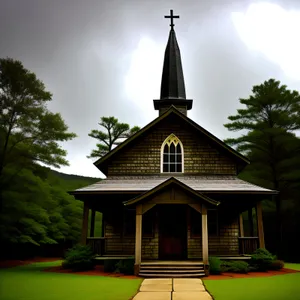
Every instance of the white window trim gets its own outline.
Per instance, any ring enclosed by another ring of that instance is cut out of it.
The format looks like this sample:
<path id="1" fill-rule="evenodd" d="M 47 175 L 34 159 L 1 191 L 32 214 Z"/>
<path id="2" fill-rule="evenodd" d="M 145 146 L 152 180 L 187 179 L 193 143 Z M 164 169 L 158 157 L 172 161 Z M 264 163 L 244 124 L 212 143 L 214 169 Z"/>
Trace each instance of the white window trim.
<path id="1" fill-rule="evenodd" d="M 184 150 L 183 145 L 179 138 L 174 134 L 173 133 L 169 135 L 162 144 L 161 149 L 160 166 L 161 164 L 160 172 L 162 173 L 169 174 L 184 173 Z M 181 148 L 182 160 L 182 172 L 163 172 L 163 153 L 165 145 L 168 144 L 168 140 L 170 139 L 176 139 Z"/>

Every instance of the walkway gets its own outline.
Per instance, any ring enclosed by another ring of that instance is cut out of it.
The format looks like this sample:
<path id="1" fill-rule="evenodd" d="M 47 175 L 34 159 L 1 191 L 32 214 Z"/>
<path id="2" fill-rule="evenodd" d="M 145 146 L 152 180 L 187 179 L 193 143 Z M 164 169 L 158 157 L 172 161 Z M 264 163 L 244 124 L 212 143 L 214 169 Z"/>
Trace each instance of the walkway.
<path id="1" fill-rule="evenodd" d="M 170 278 L 166 279 L 145 279 L 142 283 L 138 293 L 133 299 L 134 300 L 184 300 L 212 300 L 212 298 L 206 290 L 201 279 L 187 279 L 175 278 L 173 279 Z"/>

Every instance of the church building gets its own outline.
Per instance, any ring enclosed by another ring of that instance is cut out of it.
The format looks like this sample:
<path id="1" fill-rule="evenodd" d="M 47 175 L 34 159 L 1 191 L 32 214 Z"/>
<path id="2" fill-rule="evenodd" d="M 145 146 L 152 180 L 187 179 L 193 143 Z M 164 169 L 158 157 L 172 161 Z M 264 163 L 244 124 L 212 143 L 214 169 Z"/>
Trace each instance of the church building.
<path id="1" fill-rule="evenodd" d="M 82 233 L 82 244 L 89 244 L 97 255 L 103 257 L 135 257 L 135 274 L 142 276 L 184 276 L 195 277 L 207 275 L 209 271 L 209 255 L 229 259 L 245 259 L 258 248 L 265 248 L 261 200 L 272 197 L 276 192 L 241 180 L 236 176 L 250 163 L 248 159 L 227 145 L 188 117 L 188 111 L 192 109 L 193 100 L 186 98 L 185 85 L 180 52 L 172 20 L 176 17 L 171 9 L 171 27 L 165 52 L 161 84 L 160 99 L 152 100 L 159 116 L 93 164 L 107 177 L 92 185 L 70 192 L 76 199 L 84 202 Z M 94 237 L 95 211 L 103 213 L 102 237 Z M 89 213 L 91 209 L 91 229 L 88 235 Z M 242 212 L 248 212 L 247 223 L 242 216 Z"/>

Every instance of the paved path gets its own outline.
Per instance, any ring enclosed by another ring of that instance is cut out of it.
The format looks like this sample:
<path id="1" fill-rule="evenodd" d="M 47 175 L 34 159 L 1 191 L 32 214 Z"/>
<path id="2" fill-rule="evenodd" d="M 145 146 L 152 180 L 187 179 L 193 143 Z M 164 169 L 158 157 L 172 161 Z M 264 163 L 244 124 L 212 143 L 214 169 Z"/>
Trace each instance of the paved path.
<path id="1" fill-rule="evenodd" d="M 172 279 L 171 278 L 167 279 L 145 279 L 142 283 L 138 293 L 132 300 L 195 300 L 212 300 L 212 298 L 206 290 L 201 279 L 184 279 L 176 278 Z"/>

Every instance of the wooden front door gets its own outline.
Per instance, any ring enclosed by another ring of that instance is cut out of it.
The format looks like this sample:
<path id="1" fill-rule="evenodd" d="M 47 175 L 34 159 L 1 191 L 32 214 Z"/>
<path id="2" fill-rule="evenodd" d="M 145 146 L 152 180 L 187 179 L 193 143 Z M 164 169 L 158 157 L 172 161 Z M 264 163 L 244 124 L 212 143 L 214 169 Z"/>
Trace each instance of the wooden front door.
<path id="1" fill-rule="evenodd" d="M 183 260 L 187 258 L 187 221 L 186 217 L 187 213 L 187 209 L 186 205 L 175 205 L 170 204 L 166 205 L 158 205 L 159 221 L 159 259 L 164 260 Z"/>

